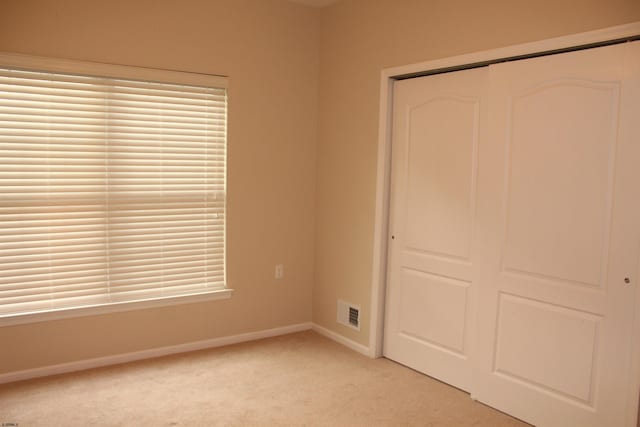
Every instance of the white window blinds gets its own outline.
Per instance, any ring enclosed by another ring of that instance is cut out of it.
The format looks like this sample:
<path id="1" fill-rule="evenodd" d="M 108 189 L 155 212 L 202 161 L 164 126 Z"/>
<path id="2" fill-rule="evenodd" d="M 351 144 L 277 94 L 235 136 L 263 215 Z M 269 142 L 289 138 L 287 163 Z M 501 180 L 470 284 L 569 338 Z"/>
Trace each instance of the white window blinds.
<path id="1" fill-rule="evenodd" d="M 214 292 L 225 288 L 225 231 L 226 91 L 225 87 L 207 87 L 4 68 L 0 67 L 0 316 Z"/>

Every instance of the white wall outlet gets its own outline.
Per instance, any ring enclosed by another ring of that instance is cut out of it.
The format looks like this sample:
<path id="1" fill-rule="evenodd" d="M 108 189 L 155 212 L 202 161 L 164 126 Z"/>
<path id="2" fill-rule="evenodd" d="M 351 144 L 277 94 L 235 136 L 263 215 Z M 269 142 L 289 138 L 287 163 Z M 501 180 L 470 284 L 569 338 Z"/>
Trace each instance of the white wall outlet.
<path id="1" fill-rule="evenodd" d="M 275 266 L 275 279 L 282 279 L 284 275 L 284 268 L 283 264 L 278 264 L 276 265 Z"/>

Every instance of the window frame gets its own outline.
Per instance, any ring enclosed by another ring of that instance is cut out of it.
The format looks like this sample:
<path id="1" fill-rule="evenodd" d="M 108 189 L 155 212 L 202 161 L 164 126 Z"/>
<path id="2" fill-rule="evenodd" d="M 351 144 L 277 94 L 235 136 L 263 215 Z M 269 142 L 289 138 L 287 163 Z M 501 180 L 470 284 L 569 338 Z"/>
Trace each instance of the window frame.
<path id="1" fill-rule="evenodd" d="M 0 65 L 6 67 L 56 73 L 62 73 L 155 82 L 210 87 L 228 89 L 228 77 L 216 75 L 122 65 L 34 56 L 12 53 L 0 52 Z M 0 315 L 0 326 L 4 326 L 86 316 L 192 303 L 230 298 L 233 291 L 226 282 L 224 288 L 201 293 L 172 296 L 157 297 L 132 301 L 125 301 L 65 308 L 55 308 L 44 311 Z M 223 252 L 225 261 L 224 270 L 226 271 L 227 246 L 226 237 L 226 220 Z M 225 183 L 228 177 L 228 162 L 225 158 Z M 227 209 L 227 203 L 228 197 L 225 190 L 225 212 Z"/>

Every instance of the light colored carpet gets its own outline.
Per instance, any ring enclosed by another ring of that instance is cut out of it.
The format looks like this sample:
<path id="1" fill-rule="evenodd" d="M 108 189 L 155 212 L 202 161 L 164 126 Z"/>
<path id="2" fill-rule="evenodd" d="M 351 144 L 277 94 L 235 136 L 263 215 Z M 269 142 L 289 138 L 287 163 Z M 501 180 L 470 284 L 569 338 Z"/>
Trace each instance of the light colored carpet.
<path id="1" fill-rule="evenodd" d="M 20 427 L 39 426 L 352 426 L 527 426 L 520 421 L 471 400 L 467 394 L 386 359 L 368 359 L 313 332 L 309 331 L 249 343 L 10 384 L 0 385 L 0 423 L 18 423 Z"/>

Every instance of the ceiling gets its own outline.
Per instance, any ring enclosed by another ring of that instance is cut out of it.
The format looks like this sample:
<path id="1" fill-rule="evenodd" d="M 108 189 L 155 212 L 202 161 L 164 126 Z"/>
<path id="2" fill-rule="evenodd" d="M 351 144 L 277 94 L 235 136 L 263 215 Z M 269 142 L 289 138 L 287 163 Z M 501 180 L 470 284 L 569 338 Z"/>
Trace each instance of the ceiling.
<path id="1" fill-rule="evenodd" d="M 290 0 L 290 1 L 303 4 L 310 6 L 319 8 L 328 6 L 329 5 L 334 3 L 339 0 Z"/>

